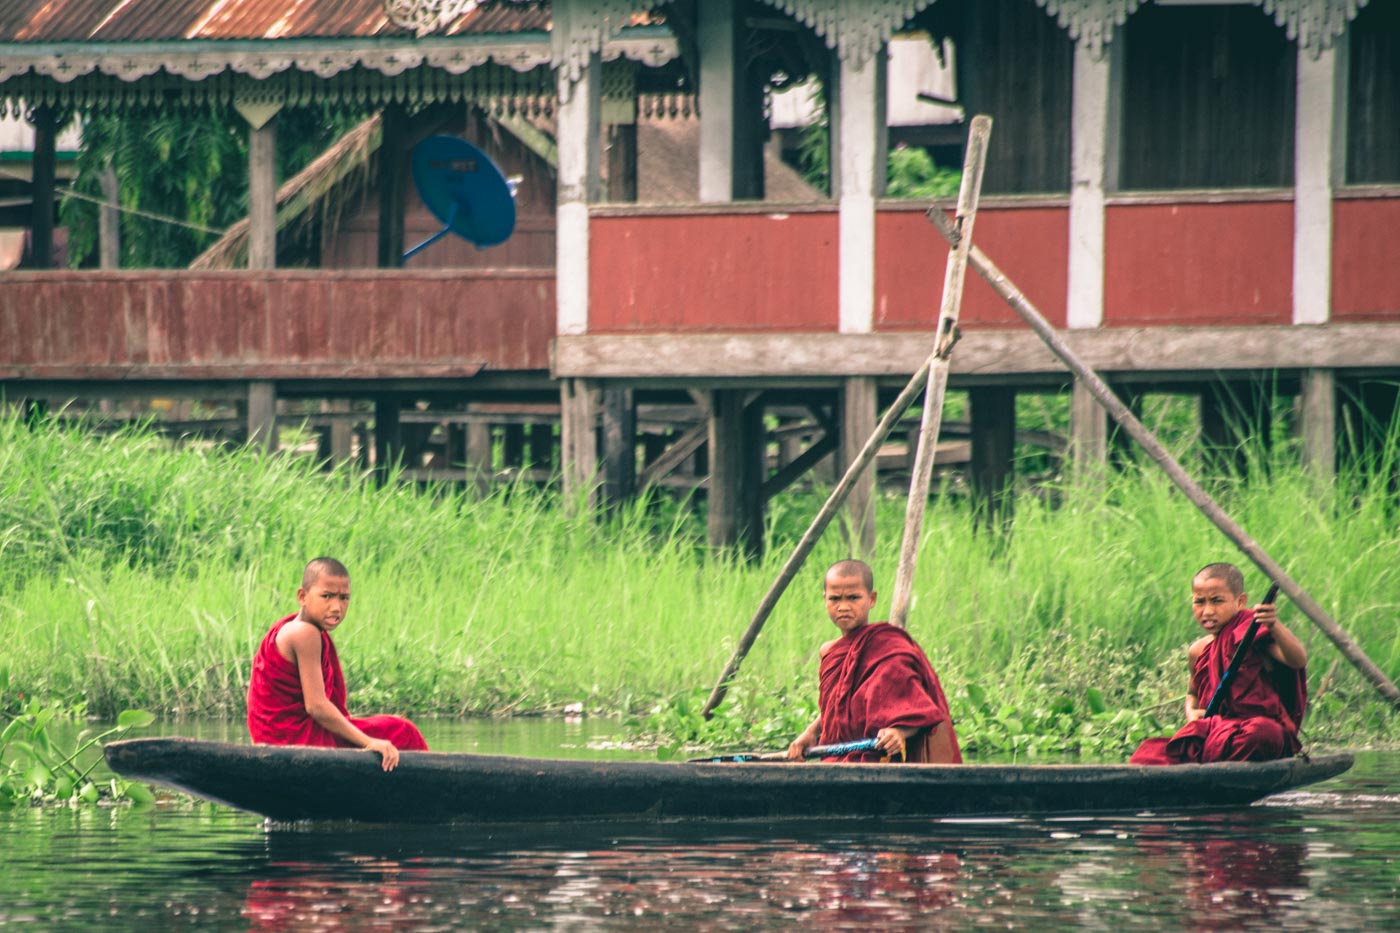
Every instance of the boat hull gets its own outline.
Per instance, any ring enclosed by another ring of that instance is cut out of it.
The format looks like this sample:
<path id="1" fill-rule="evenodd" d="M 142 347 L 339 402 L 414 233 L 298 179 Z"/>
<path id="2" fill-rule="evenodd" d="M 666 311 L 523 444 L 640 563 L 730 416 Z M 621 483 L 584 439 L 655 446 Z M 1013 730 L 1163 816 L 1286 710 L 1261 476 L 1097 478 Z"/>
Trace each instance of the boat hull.
<path id="1" fill-rule="evenodd" d="M 375 822 L 520 821 L 678 819 L 889 818 L 1155 811 L 1240 805 L 1335 776 L 1352 766 L 1351 755 L 1340 754 L 1266 762 L 1150 767 L 1127 765 L 918 765 L 600 761 L 542 759 L 405 751 L 395 772 L 382 772 L 377 755 L 357 750 L 236 744 L 177 738 L 151 738 L 112 742 L 104 750 L 111 769 L 125 777 L 159 784 L 280 821 L 351 820 Z"/>

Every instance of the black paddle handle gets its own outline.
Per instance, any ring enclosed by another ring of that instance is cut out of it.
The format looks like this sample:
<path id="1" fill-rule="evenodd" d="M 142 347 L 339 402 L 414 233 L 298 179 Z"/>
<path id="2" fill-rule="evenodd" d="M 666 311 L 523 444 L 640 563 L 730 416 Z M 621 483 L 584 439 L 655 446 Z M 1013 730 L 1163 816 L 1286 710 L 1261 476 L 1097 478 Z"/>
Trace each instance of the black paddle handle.
<path id="1" fill-rule="evenodd" d="M 1256 616 L 1252 621 L 1240 643 L 1237 647 L 1225 672 L 1211 698 L 1205 712 L 1205 717 L 1216 716 L 1225 700 L 1227 689 L 1255 640 L 1260 624 Z M 1272 583 L 1261 605 L 1273 604 L 1277 597 L 1280 586 L 1276 583 Z"/>

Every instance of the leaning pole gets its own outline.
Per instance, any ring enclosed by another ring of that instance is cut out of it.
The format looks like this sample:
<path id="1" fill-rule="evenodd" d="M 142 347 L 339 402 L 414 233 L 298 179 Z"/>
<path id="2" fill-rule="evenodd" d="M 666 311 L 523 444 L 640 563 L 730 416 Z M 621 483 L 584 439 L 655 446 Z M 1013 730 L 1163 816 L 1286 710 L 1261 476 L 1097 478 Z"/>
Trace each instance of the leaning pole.
<path id="1" fill-rule="evenodd" d="M 1101 378 L 1074 353 L 1033 304 L 975 244 L 969 249 L 968 262 L 978 273 L 1036 333 L 1128 434 L 1141 446 L 1191 502 L 1280 588 L 1394 707 L 1400 708 L 1400 690 L 1369 658 L 1333 618 L 1200 487 L 1148 429 L 1132 413 Z M 952 246 L 956 246 L 960 238 L 958 228 L 935 207 L 926 214 Z"/>

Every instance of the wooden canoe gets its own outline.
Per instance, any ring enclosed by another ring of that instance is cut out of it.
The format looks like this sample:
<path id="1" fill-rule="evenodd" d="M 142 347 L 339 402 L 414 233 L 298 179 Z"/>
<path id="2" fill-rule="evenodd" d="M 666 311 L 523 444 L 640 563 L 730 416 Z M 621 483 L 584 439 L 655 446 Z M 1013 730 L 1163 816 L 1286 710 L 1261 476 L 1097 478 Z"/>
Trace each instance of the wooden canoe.
<path id="1" fill-rule="evenodd" d="M 106 762 L 121 776 L 162 785 L 278 820 L 353 820 L 375 822 L 490 822 L 659 819 L 756 819 L 987 816 L 1179 810 L 1236 806 L 1341 774 L 1353 765 L 1351 755 L 1339 754 L 1265 762 L 1149 767 L 1126 765 L 923 765 L 669 762 L 570 760 L 405 751 L 395 772 L 382 772 L 377 755 L 356 750 L 235 744 L 179 738 L 147 738 L 112 742 L 105 747 Z"/>

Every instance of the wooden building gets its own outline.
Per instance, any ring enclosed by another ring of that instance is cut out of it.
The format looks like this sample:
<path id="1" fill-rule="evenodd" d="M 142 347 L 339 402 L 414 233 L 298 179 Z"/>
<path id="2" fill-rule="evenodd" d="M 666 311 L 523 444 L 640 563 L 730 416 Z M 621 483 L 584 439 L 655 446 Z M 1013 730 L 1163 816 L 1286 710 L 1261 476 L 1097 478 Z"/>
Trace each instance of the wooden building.
<path id="1" fill-rule="evenodd" d="M 0 277 L 0 380 L 9 396 L 148 380 L 226 380 L 247 385 L 249 398 L 354 392 L 384 398 L 533 379 L 560 399 L 564 474 L 572 484 L 603 475 L 624 495 L 636 465 L 631 425 L 639 398 L 699 397 L 707 410 L 711 538 L 755 545 L 765 495 L 776 487 L 760 456 L 764 411 L 772 405 L 812 405 L 830 425 L 825 447 L 849 454 L 873 428 L 882 401 L 928 353 L 946 249 L 918 205 L 885 200 L 884 49 L 893 33 L 916 30 L 956 46 L 960 104 L 996 119 L 976 241 L 1069 336 L 1077 351 L 1129 395 L 1168 389 L 1201 393 L 1204 430 L 1224 432 L 1225 400 L 1272 388 L 1299 393 L 1307 458 L 1323 473 L 1334 468 L 1338 419 L 1359 400 L 1388 422 L 1400 360 L 1400 178 L 1400 0 L 1299 0 L 1193 5 L 1094 0 L 1070 4 L 1014 0 L 674 0 L 558 0 L 542 3 L 391 0 L 408 33 L 377 13 L 377 2 L 330 21 L 274 27 L 273 0 L 234 0 L 189 27 L 166 22 L 157 36 L 110 0 L 27 0 L 0 17 L 0 94 L 59 105 L 123 106 L 158 93 L 173 101 L 217 94 L 241 103 L 256 141 L 271 128 L 277 102 L 352 94 L 365 101 L 475 100 L 491 113 L 522 105 L 550 112 L 557 155 L 554 266 L 537 279 L 505 267 L 456 272 L 393 268 L 404 232 L 380 220 L 376 272 L 270 271 L 275 255 L 274 187 L 256 157 L 248 273 L 38 273 Z M 1061 388 L 1067 374 L 981 282 L 969 281 L 952 378 L 971 395 L 973 458 L 988 491 L 1004 482 L 1016 393 Z M 625 165 L 638 102 L 645 94 L 694 95 L 700 114 L 696 202 L 654 206 L 602 185 L 605 148 Z M 830 102 L 832 186 L 828 201 L 788 205 L 764 196 L 764 89 L 800 77 L 821 79 Z M 1087 394 L 1075 390 L 1072 452 L 1086 462 L 1106 457 L 1107 422 Z M 530 295 L 528 353 L 511 357 L 520 311 L 492 318 L 501 288 Z M 362 344 L 285 343 L 282 332 L 337 333 L 377 335 Z M 56 33 L 38 9 L 92 10 L 92 24 Z M 872 508 L 868 483 L 852 501 L 858 527 Z M 477 333 L 494 325 L 500 346 Z"/>

